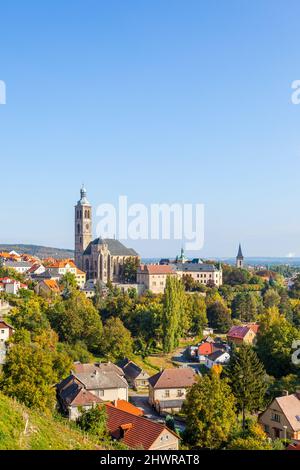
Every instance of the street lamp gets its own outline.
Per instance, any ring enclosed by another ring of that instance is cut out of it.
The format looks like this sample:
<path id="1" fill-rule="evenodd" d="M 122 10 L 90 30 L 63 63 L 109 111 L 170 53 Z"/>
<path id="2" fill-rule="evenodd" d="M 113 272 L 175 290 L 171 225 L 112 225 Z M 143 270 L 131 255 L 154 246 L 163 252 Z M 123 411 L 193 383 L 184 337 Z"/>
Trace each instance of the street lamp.
<path id="1" fill-rule="evenodd" d="M 286 442 L 287 436 L 287 426 L 285 425 L 283 426 L 284 430 L 284 439 Z"/>

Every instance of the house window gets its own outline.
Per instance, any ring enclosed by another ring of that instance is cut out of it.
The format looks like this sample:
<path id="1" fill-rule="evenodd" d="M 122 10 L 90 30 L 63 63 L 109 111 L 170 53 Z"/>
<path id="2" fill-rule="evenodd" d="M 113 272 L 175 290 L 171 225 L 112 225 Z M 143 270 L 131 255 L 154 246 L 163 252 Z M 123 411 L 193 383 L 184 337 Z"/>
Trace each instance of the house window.
<path id="1" fill-rule="evenodd" d="M 167 399 L 170 395 L 170 391 L 169 390 L 165 390 L 164 395 Z"/>
<path id="2" fill-rule="evenodd" d="M 99 397 L 103 397 L 104 395 L 104 390 L 99 390 Z"/>
<path id="3" fill-rule="evenodd" d="M 181 390 L 177 390 L 177 397 L 179 397 L 183 396 L 183 391 Z"/>
<path id="4" fill-rule="evenodd" d="M 274 412 L 273 411 L 271 417 L 272 421 L 274 421 L 280 423 L 281 419 L 280 415 Z"/>
<path id="5" fill-rule="evenodd" d="M 270 429 L 269 425 L 265 425 L 264 428 L 266 433 L 269 434 L 270 433 Z"/>
<path id="6" fill-rule="evenodd" d="M 2 331 L 1 329 L 1 334 L 4 334 L 5 332 L 4 328 Z"/>

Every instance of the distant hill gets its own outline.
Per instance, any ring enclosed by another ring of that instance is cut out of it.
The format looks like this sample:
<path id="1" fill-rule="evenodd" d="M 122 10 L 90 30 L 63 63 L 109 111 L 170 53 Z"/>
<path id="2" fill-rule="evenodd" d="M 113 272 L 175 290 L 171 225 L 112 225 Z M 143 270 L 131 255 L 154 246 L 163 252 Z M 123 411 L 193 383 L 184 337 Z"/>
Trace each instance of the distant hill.
<path id="1" fill-rule="evenodd" d="M 0 244 L 0 252 L 3 251 L 9 252 L 13 250 L 21 254 L 23 253 L 38 257 L 42 259 L 50 257 L 61 259 L 70 258 L 74 257 L 74 250 L 56 248 L 50 247 L 46 247 L 37 245 L 17 244 Z"/>
<path id="2" fill-rule="evenodd" d="M 90 450 L 99 448 L 92 437 L 88 437 L 79 430 L 70 427 L 68 422 L 64 422 L 62 418 L 58 420 L 53 418 L 38 411 L 31 410 L 20 404 L 14 400 L 4 395 L 0 391 L 0 450 L 74 450 L 81 449 Z"/>

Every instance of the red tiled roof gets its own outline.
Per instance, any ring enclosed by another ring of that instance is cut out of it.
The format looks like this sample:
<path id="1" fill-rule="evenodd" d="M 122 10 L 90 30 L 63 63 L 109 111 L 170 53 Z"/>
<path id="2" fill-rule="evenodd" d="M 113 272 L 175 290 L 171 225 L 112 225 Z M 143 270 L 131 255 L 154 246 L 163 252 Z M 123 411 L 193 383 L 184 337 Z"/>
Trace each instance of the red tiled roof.
<path id="1" fill-rule="evenodd" d="M 4 320 L 0 320 L 0 328 L 3 329 L 7 328 L 13 331 L 15 329 L 12 326 L 5 321 Z"/>
<path id="2" fill-rule="evenodd" d="M 150 275 L 166 275 L 173 274 L 175 273 L 172 267 L 168 265 L 156 265 L 152 264 L 154 265 L 142 265 L 141 267 L 141 271 L 139 272 L 144 272 Z"/>
<path id="3" fill-rule="evenodd" d="M 196 375 L 193 369 L 189 367 L 185 367 L 187 368 L 182 368 L 166 369 L 160 372 L 149 378 L 149 382 L 152 387 L 156 389 L 165 388 L 191 387 L 195 383 L 196 379 Z"/>
<path id="4" fill-rule="evenodd" d="M 107 413 L 107 425 L 111 436 L 117 439 L 122 439 L 122 442 L 132 449 L 141 448 L 148 451 L 153 444 L 163 431 L 167 429 L 165 425 L 147 419 L 143 417 L 137 416 L 110 405 L 105 405 Z M 178 437 L 174 432 L 168 430 L 169 432 Z M 122 432 L 124 435 L 122 438 Z"/>
<path id="5" fill-rule="evenodd" d="M 120 410 L 125 411 L 126 411 L 137 416 L 143 416 L 144 414 L 143 410 L 135 406 L 129 402 L 125 400 L 117 400 L 110 406 L 113 406 Z"/>
<path id="6" fill-rule="evenodd" d="M 85 389 L 81 388 L 78 393 L 75 397 L 71 402 L 70 405 L 75 406 L 85 406 L 90 405 L 94 403 L 103 403 L 103 400 L 102 400 L 92 393 Z"/>
<path id="7" fill-rule="evenodd" d="M 213 343 L 205 342 L 201 344 L 200 344 L 198 348 L 198 354 L 201 355 L 207 355 L 212 353 L 214 349 Z"/>

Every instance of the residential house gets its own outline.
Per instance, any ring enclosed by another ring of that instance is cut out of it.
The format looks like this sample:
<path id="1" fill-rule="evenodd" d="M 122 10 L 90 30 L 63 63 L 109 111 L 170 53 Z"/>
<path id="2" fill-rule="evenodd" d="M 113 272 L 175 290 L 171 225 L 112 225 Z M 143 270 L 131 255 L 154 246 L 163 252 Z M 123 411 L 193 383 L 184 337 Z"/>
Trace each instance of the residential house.
<path id="1" fill-rule="evenodd" d="M 237 345 L 245 344 L 249 344 L 251 345 L 255 343 L 256 338 L 259 327 L 259 325 L 254 323 L 249 323 L 251 324 L 238 325 L 232 326 L 228 333 L 227 334 L 227 341 L 233 343 Z"/>
<path id="2" fill-rule="evenodd" d="M 85 396 L 86 400 L 86 406 L 94 406 L 95 403 L 99 403 L 99 400 L 92 400 L 91 394 L 102 401 L 128 400 L 128 384 L 123 376 L 119 375 L 117 366 L 110 363 L 106 364 L 79 364 L 74 365 L 76 370 L 71 372 L 69 376 L 57 385 L 57 398 L 60 406 L 63 412 L 69 415 L 69 419 L 77 419 L 80 413 L 80 406 L 76 405 L 77 400 L 77 396 L 80 390 L 85 390 L 90 393 L 84 395 L 80 395 L 81 402 Z M 74 404 L 74 397 L 76 400 Z"/>
<path id="3" fill-rule="evenodd" d="M 56 280 L 52 279 L 45 279 L 40 281 L 36 287 L 36 291 L 39 295 L 43 295 L 48 297 L 60 294 L 60 289 L 58 284 Z"/>
<path id="4" fill-rule="evenodd" d="M 176 413 L 180 411 L 186 396 L 187 389 L 196 382 L 196 374 L 194 370 L 188 366 L 184 368 L 165 369 L 149 378 L 149 404 L 160 414 Z"/>
<path id="5" fill-rule="evenodd" d="M 13 334 L 15 330 L 14 329 L 14 328 L 5 321 L 2 319 L 0 319 L 0 363 L 2 366 L 5 362 L 6 355 L 7 349 L 7 344 L 6 344 L 9 339 Z"/>
<path id="6" fill-rule="evenodd" d="M 216 350 L 210 354 L 206 356 L 205 360 L 205 364 L 207 368 L 211 369 L 213 366 L 217 365 L 221 365 L 223 366 L 229 363 L 230 359 L 230 355 L 229 352 L 222 350 Z"/>
<path id="7" fill-rule="evenodd" d="M 167 277 L 171 275 L 176 275 L 176 272 L 172 266 L 168 265 L 149 264 L 147 265 L 142 265 L 138 268 L 137 273 L 137 283 L 143 285 L 145 290 L 149 290 L 156 294 L 160 294 L 164 292 L 166 285 Z"/>
<path id="8" fill-rule="evenodd" d="M 263 427 L 267 435 L 273 439 L 280 438 L 286 438 L 297 444 L 300 443 L 300 390 L 293 394 L 287 394 L 283 396 L 275 398 L 264 412 L 260 414 L 258 421 Z"/>
<path id="9" fill-rule="evenodd" d="M 43 274 L 46 270 L 46 269 L 42 264 L 38 263 L 34 263 L 27 272 L 26 274 L 30 276 L 35 275 L 35 276 L 38 275 Z"/>
<path id="10" fill-rule="evenodd" d="M 77 374 L 80 373 L 93 373 L 95 369 L 96 370 L 103 372 L 107 372 L 114 373 L 120 376 L 120 377 L 124 377 L 125 375 L 122 369 L 122 368 L 111 362 L 110 361 L 106 362 L 86 363 L 82 363 L 78 361 L 78 362 L 73 363 L 71 373 Z"/>
<path id="11" fill-rule="evenodd" d="M 13 269 L 17 272 L 21 274 L 25 274 L 31 267 L 32 265 L 33 264 L 26 261 L 15 261 L 7 260 L 3 261 L 3 266 L 8 268 Z"/>
<path id="12" fill-rule="evenodd" d="M 178 450 L 179 444 L 179 438 L 176 433 L 167 428 L 164 424 L 149 420 L 146 418 L 133 414 L 110 405 L 105 405 L 107 413 L 107 424 L 110 435 L 113 439 L 121 441 L 131 449 L 155 450 L 159 451 L 172 450 Z"/>
<path id="13" fill-rule="evenodd" d="M 83 271 L 77 268 L 73 260 L 69 259 L 64 260 L 58 260 L 53 263 L 48 265 L 47 269 L 51 275 L 51 276 L 55 278 L 59 278 L 59 279 L 67 273 L 70 273 L 74 275 L 76 279 L 79 288 L 84 288 L 86 281 L 86 273 Z"/>
<path id="14" fill-rule="evenodd" d="M 28 289 L 28 286 L 25 284 L 20 282 L 20 281 L 7 277 L 3 277 L 5 278 L 0 278 L 0 291 L 4 292 L 8 294 L 12 294 L 16 295 L 20 289 Z"/>
<path id="15" fill-rule="evenodd" d="M 148 373 L 132 361 L 126 358 L 125 360 L 120 363 L 120 367 L 121 367 L 124 373 L 126 379 L 130 386 L 137 390 L 139 389 L 148 388 L 149 384 L 148 380 L 150 376 Z"/>

